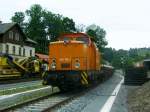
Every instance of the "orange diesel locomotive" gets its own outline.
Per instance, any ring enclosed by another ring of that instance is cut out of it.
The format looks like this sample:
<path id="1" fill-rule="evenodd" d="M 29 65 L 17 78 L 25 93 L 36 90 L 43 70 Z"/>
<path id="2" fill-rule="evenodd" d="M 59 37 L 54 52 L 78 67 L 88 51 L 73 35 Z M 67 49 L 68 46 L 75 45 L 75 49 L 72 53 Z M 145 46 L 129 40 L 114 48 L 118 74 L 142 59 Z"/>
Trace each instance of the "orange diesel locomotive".
<path id="1" fill-rule="evenodd" d="M 43 84 L 49 84 L 53 86 L 57 86 L 61 89 L 66 89 L 83 85 L 87 85 L 94 82 L 100 78 L 100 70 L 101 66 L 100 61 L 101 61 L 100 54 L 97 47 L 96 47 L 95 43 L 91 41 L 91 38 L 87 35 L 83 33 L 73 33 L 69 34 L 65 34 L 59 37 L 57 42 L 51 42 L 49 45 L 49 69 L 43 76 Z"/>

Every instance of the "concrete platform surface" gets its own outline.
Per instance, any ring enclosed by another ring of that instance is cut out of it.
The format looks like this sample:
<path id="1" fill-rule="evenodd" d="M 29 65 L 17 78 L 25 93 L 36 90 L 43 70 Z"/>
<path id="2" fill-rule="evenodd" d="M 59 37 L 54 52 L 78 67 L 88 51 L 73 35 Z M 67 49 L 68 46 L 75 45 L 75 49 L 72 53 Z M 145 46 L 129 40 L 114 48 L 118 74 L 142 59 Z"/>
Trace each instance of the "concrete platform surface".
<path id="1" fill-rule="evenodd" d="M 97 97 L 86 106 L 81 112 L 128 112 L 127 100 L 127 96 L 129 91 L 136 88 L 136 86 L 128 86 L 124 85 L 123 80 L 124 82 L 124 79 L 121 73 L 122 72 L 116 72 L 113 77 L 104 83 L 100 85 L 97 89 Z M 118 87 L 119 86 L 121 87 Z M 119 90 L 116 90 L 117 89 Z"/>

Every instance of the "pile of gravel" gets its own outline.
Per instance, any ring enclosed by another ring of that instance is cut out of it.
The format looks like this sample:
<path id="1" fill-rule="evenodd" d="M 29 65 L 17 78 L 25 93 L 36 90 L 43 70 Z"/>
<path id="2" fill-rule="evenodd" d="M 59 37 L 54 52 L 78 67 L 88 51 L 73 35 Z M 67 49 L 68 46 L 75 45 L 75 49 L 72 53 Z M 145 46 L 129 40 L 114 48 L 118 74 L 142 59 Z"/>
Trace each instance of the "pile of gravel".
<path id="1" fill-rule="evenodd" d="M 136 90 L 132 90 L 128 95 L 128 102 L 129 112 L 150 112 L 150 81 L 146 83 L 137 89 Z"/>

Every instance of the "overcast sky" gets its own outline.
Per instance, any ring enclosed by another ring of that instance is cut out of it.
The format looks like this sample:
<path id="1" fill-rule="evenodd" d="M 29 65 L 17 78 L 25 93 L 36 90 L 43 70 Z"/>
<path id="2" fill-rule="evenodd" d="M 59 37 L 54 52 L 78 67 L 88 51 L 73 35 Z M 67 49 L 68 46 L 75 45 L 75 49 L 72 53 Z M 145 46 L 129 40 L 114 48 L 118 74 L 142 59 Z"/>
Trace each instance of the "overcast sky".
<path id="1" fill-rule="evenodd" d="M 0 4 L 0 19 L 4 22 L 10 22 L 10 19 L 16 11 L 24 11 L 27 9 L 29 9 L 32 4 L 39 4 L 44 8 L 55 13 L 58 13 L 71 18 L 77 23 L 75 24 L 83 24 L 87 26 L 87 25 L 94 24 L 98 25 L 106 30 L 107 33 L 106 38 L 108 41 L 108 46 L 111 47 L 118 49 L 126 49 L 138 47 L 150 47 L 150 0 L 2 0 Z"/>

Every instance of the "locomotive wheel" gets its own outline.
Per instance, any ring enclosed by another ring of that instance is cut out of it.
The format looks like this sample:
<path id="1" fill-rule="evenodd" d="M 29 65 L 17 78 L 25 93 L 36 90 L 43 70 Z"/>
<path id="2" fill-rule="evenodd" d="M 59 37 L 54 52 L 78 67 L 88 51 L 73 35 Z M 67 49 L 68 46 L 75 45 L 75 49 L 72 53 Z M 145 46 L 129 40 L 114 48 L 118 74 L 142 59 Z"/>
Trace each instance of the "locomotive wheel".
<path id="1" fill-rule="evenodd" d="M 63 86 L 59 86 L 59 88 L 61 92 L 65 92 L 69 90 L 67 87 Z"/>

